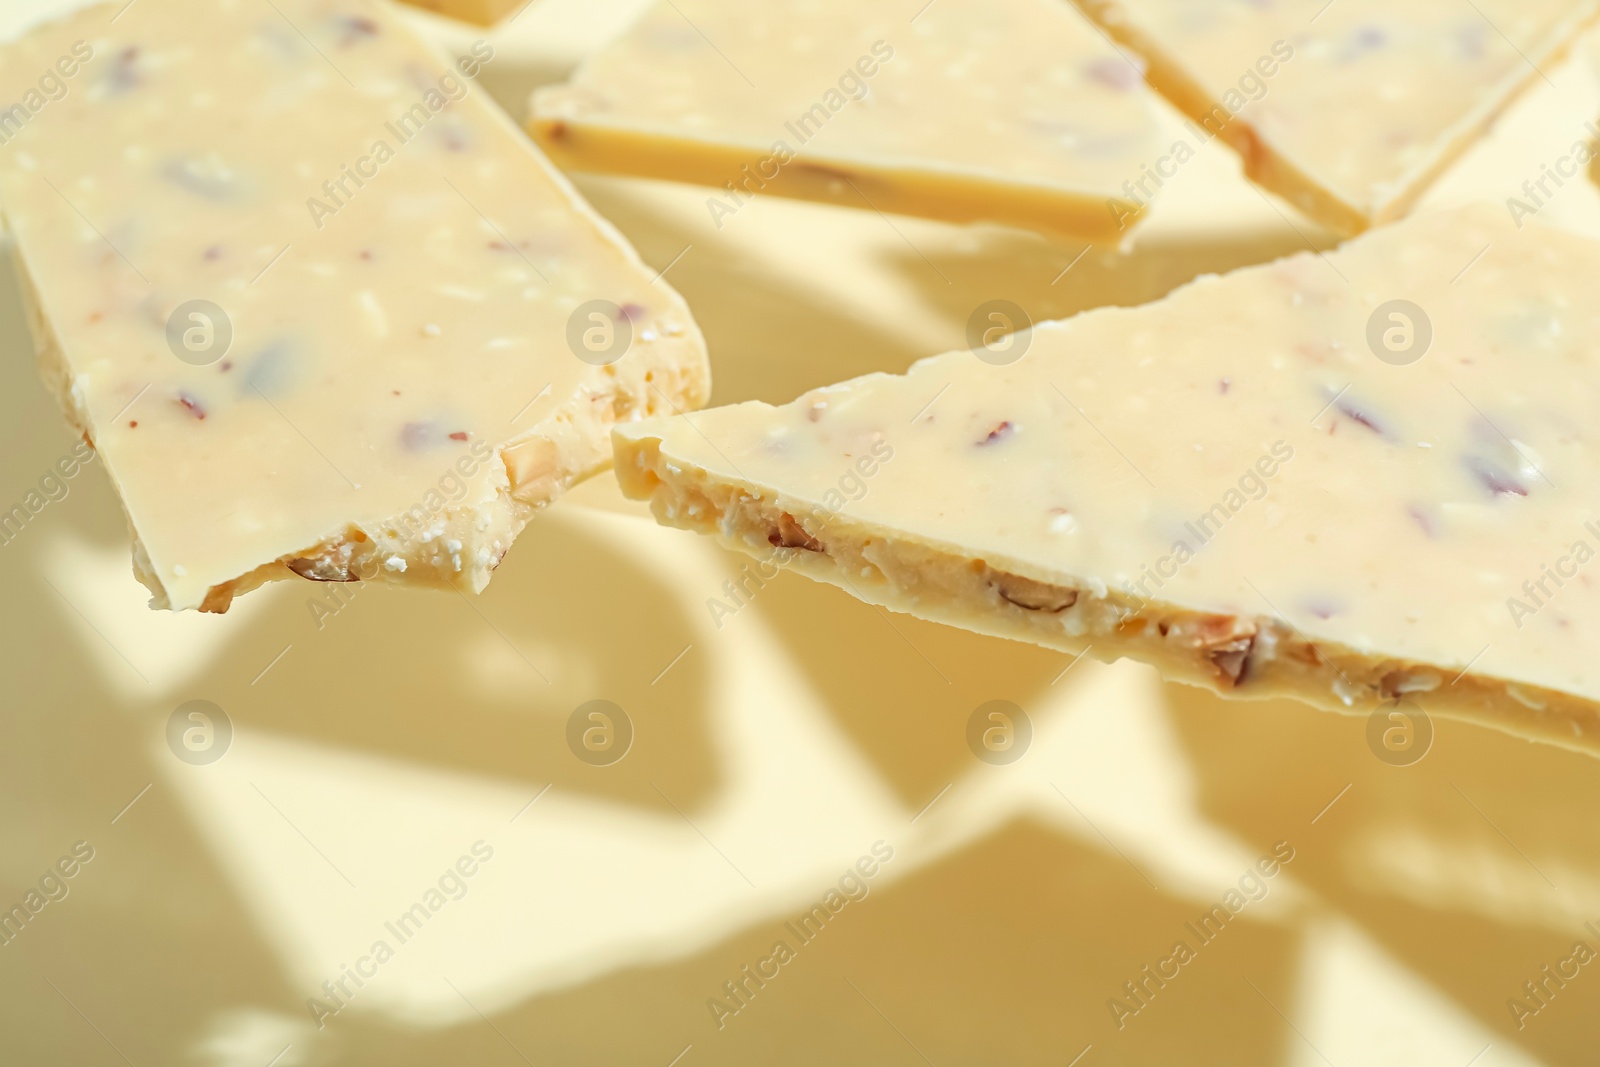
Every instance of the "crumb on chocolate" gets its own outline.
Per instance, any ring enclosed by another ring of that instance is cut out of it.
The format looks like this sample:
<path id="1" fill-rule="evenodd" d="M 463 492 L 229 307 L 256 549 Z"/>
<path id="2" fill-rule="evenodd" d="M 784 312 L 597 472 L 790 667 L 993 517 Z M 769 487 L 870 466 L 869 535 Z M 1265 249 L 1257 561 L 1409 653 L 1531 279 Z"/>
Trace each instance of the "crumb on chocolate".
<path id="1" fill-rule="evenodd" d="M 204 420 L 207 416 L 206 410 L 199 400 L 192 395 L 185 391 L 179 391 L 173 399 L 198 420 Z"/>
<path id="2" fill-rule="evenodd" d="M 1014 431 L 1013 423 L 1004 420 L 988 433 L 984 439 L 975 443 L 977 447 L 981 447 L 992 444 L 1010 435 Z"/>

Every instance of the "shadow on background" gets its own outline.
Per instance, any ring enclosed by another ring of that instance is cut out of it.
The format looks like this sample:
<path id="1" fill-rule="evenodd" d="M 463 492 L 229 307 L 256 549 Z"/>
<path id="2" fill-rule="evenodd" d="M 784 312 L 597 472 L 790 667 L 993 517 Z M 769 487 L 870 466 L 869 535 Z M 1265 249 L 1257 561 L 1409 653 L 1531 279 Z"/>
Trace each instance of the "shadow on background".
<path id="1" fill-rule="evenodd" d="M 1054 242 L 1034 234 L 997 227 L 975 227 L 960 240 L 932 241 L 920 235 L 932 232 L 932 223 L 898 222 L 903 229 L 916 233 L 917 248 L 896 249 L 888 264 L 915 286 L 930 315 L 940 320 L 949 337 L 944 347 L 923 354 L 965 347 L 969 319 L 980 305 L 995 298 L 1009 300 L 1020 306 L 1034 323 L 1062 319 L 1102 306 L 1133 307 L 1154 301 L 1201 275 L 1226 272 L 1310 250 L 1305 237 L 1288 225 L 1239 226 L 1230 231 L 1136 229 L 1126 247 L 1094 247 L 1081 242 Z M 1331 247 L 1337 241 L 1302 223 L 1316 235 L 1317 247 Z M 1114 353 L 1084 353 L 1086 359 L 1116 358 Z M 1151 212 L 1163 210 L 1159 201 Z"/>
<path id="2" fill-rule="evenodd" d="M 306 602 L 324 590 L 295 582 L 259 628 L 215 664 L 193 691 L 230 693 L 226 707 L 242 725 L 483 776 L 521 780 L 671 811 L 651 780 L 686 809 L 706 801 L 719 783 L 706 718 L 710 682 L 707 658 L 690 654 L 672 663 L 695 636 L 682 606 L 652 573 L 557 508 L 538 516 L 521 535 L 487 591 L 477 598 L 380 586 L 359 591 L 350 606 L 318 630 Z M 635 741 L 625 760 L 596 768 L 576 760 L 567 742 L 568 719 L 578 706 L 598 698 L 618 704 L 633 722 Z M 285 640 L 294 642 L 290 654 L 258 686 L 241 685 Z"/>
<path id="3" fill-rule="evenodd" d="M 289 1064 L 376 1064 L 668 1062 L 690 1043 L 695 1063 L 872 1064 L 933 1062 L 946 1065 L 1065 1064 L 1092 1042 L 1107 1062 L 1155 1067 L 1172 1063 L 1281 1064 L 1292 1036 L 1261 996 L 1284 1008 L 1293 1002 L 1297 934 L 1245 918 L 1233 925 L 1124 1029 L 1115 1030 L 1105 1001 L 1167 951 L 1201 909 L 1154 891 L 1120 858 L 1021 821 L 921 870 L 879 876 L 868 899 L 851 904 L 723 1029 L 716 1028 L 705 1001 L 784 936 L 781 917 L 738 932 L 682 961 L 626 969 L 570 989 L 537 996 L 468 1024 L 429 1029 L 347 1011 L 312 1038 L 302 989 L 284 976 L 271 946 L 281 934 L 254 921 L 148 759 L 161 714 L 138 714 L 97 683 L 102 674 L 55 621 L 0 651 L 11 672 L 49 643 L 77 651 L 48 682 L 49 698 L 18 706 L 1 726 L 0 783 L 7 842 L 1 900 L 17 899 L 74 840 L 87 839 L 98 849 L 64 901 L 50 905 L 0 957 L 0 1047 L 7 1063 L 198 1063 L 251 1067 L 293 1041 Z M 865 745 L 900 781 L 929 770 L 901 767 L 888 737 Z M 270 728 L 306 730 L 328 740 L 329 728 L 277 721 Z M 124 815 L 117 814 L 152 779 L 156 787 Z M 371 715 L 332 702 L 327 715 Z M 369 626 L 357 615 L 337 620 L 353 631 Z M 331 739 L 349 743 L 354 727 L 338 727 Z M 811 618 L 826 625 L 838 614 L 825 607 Z"/>
<path id="4" fill-rule="evenodd" d="M 595 208 L 620 228 L 650 266 L 669 271 L 665 278 L 687 300 L 706 339 L 712 362 L 714 406 L 755 399 L 782 404 L 813 388 L 880 370 L 900 370 L 929 353 L 882 325 L 817 292 L 802 291 L 770 261 L 718 236 L 708 225 L 688 225 L 708 192 L 700 187 L 629 179 L 576 175 L 576 184 Z M 792 202 L 776 205 L 780 223 L 789 219 L 784 209 L 850 215 L 845 209 Z M 737 221 L 746 237 L 761 231 L 761 214 L 753 212 Z M 770 247 L 779 255 L 794 236 L 786 228 Z"/>
<path id="5" fill-rule="evenodd" d="M 758 199 L 721 232 L 711 226 L 700 206 L 709 191 L 698 186 L 576 174 L 580 191 L 688 301 L 709 344 L 716 405 L 755 399 L 781 405 L 809 390 L 877 371 L 899 373 L 921 358 L 966 347 L 969 321 L 981 304 L 1000 298 L 1019 304 L 1034 322 L 1064 318 L 1101 306 L 1134 306 L 1152 301 L 1205 273 L 1220 273 L 1310 250 L 1305 235 L 1275 216 L 1228 231 L 1175 227 L 1139 233 L 1127 247 L 1093 247 L 997 226 L 962 227 L 903 217 L 882 221 L 869 212 L 792 200 Z M 874 313 L 852 286 L 865 275 L 896 278 L 919 309 L 914 322 Z M 782 269 L 798 233 L 808 236 L 807 260 L 817 265 L 804 287 Z M 1334 240 L 1303 223 L 1319 247 L 1332 247 Z"/>
<path id="6" fill-rule="evenodd" d="M 1482 1021 L 1486 1028 L 1553 1065 L 1591 1065 L 1600 1046 L 1600 974 L 1592 963 L 1548 998 L 1550 1004 L 1519 1028 L 1505 1002 L 1517 996 L 1536 1009 L 1522 983 L 1542 980 L 1540 968 L 1568 958 L 1579 939 L 1600 952 L 1600 938 L 1583 927 L 1590 920 L 1600 925 L 1600 826 L 1588 814 L 1600 809 L 1600 764 L 1592 758 L 1452 721 L 1434 720 L 1437 736 L 1430 752 L 1412 767 L 1381 763 L 1366 746 L 1366 719 L 1321 713 L 1289 701 L 1229 703 L 1197 688 L 1166 686 L 1173 720 L 1195 767 L 1202 813 L 1259 847 L 1279 836 L 1286 819 L 1302 813 L 1304 845 L 1295 861 L 1295 876 L 1361 925 L 1409 967 Z M 1321 816 L 1317 815 L 1348 784 L 1350 789 Z"/>
<path id="7" fill-rule="evenodd" d="M 164 785 L 149 756 L 156 715 L 136 698 L 103 685 L 103 671 L 77 633 L 69 610 L 29 568 L 30 544 L 20 541 L 0 551 L 0 563 L 10 603 L 0 647 L 0 673 L 8 687 L 0 734 L 0 909 L 12 909 L 78 841 L 87 841 L 95 855 L 67 884 L 69 895 L 46 905 L 0 953 L 0 1063 L 116 1064 L 126 1051 L 139 1064 L 183 1062 L 214 1015 L 245 1005 L 291 1002 L 269 931 L 257 929 L 181 803 Z M 63 520 L 106 539 L 126 540 L 115 510 L 105 499 L 82 505 L 109 492 L 102 484 L 64 502 Z M 28 529 L 25 540 L 43 539 L 49 531 Z M 116 1036 L 117 1049 L 93 1027 Z"/>
<path id="8" fill-rule="evenodd" d="M 969 719 L 980 705 L 995 699 L 1009 700 L 1037 718 L 1044 695 L 1073 658 L 1062 653 L 1022 643 L 989 638 L 871 606 L 840 590 L 795 574 L 784 573 L 761 589 L 754 605 L 762 620 L 779 635 L 822 698 L 837 726 L 864 752 L 912 811 L 918 810 L 976 762 L 965 737 Z M 729 628 L 743 623 L 742 615 L 724 621 Z"/>
<path id="9" fill-rule="evenodd" d="M 429 1030 L 349 1012 L 316 1041 L 304 1040 L 306 992 L 284 976 L 282 932 L 258 924 L 150 756 L 173 701 L 108 678 L 81 618 L 38 574 L 53 528 L 125 554 L 127 534 L 103 472 L 92 468 L 0 557 L 9 610 L 0 615 L 0 664 L 9 692 L 0 726 L 0 906 L 17 901 L 76 840 L 93 843 L 97 856 L 0 957 L 0 1063 L 263 1065 L 293 1038 L 282 1064 L 666 1063 L 692 1042 L 694 1063 L 1064 1064 L 1093 1042 L 1098 1063 L 1271 1065 L 1299 1061 L 1295 1038 L 1263 996 L 1286 1012 L 1296 997 L 1297 932 L 1241 920 L 1120 1033 L 1104 1005 L 1141 967 L 1165 955 L 1197 908 L 1154 891 L 1123 861 L 1021 821 L 854 903 L 723 1031 L 715 1029 L 704 1002 L 782 935 L 778 920 L 740 931 L 685 960 L 643 965 L 490 1012 L 472 1024 Z M 239 726 L 475 776 L 560 787 L 659 811 L 653 780 L 691 811 L 714 799 L 722 783 L 706 713 L 716 679 L 693 653 L 655 681 L 694 634 L 683 608 L 643 565 L 619 556 L 581 517 L 553 509 L 530 526 L 483 599 L 369 588 L 318 631 L 299 583 L 268 592 L 259 613 L 211 622 L 235 629 L 187 690 L 227 707 Z M 1502 1000 L 1580 935 L 1576 904 L 1554 887 L 1595 885 L 1592 761 L 1443 723 L 1438 750 L 1416 769 L 1392 770 L 1369 756 L 1358 724 L 1289 707 L 1227 706 L 1200 692 L 1174 688 L 1172 701 L 1211 815 L 1255 844 L 1279 837 L 1285 804 L 1312 816 L 1349 780 L 1353 789 L 1307 833 L 1294 873 L 1369 928 L 1412 968 L 1513 1040 L 1559 1064 L 1586 1064 L 1583 1021 L 1596 1007 L 1586 974 L 1520 1034 L 1511 1032 Z M 755 611 L 794 654 L 835 720 L 909 805 L 924 803 L 967 765 L 964 721 L 978 703 L 1001 696 L 1028 707 L 1068 661 L 1053 653 L 879 613 L 839 592 L 789 575 L 764 591 Z M 810 388 L 873 370 L 897 370 L 937 349 L 833 304 L 731 247 L 697 246 L 668 275 L 696 308 L 717 362 L 718 400 L 787 400 Z M 1077 251 L 1014 232 L 949 230 L 926 250 L 948 281 L 909 248 L 888 257 L 957 346 L 976 303 L 1005 295 L 1043 320 L 1101 303 L 1146 300 L 1195 275 L 1296 250 L 1299 239 L 1224 238 L 1185 250 L 1157 244 L 1088 255 L 1052 286 Z M 0 440 L 7 443 L 0 501 L 16 500 L 71 443 L 24 350 L 13 346 L 0 370 Z M 583 188 L 659 270 L 701 236 L 630 182 L 592 179 Z M 622 704 L 639 728 L 630 759 L 602 771 L 577 764 L 565 744 L 566 716 L 595 696 Z M 0 277 L 0 334 L 24 336 L 13 283 Z M 263 666 L 287 643 L 291 652 L 253 685 Z"/>
<path id="10" fill-rule="evenodd" d="M 330 1027 L 339 1062 L 366 1064 L 514 1063 L 519 1053 L 533 1063 L 666 1063 L 691 1044 L 685 1063 L 803 1065 L 937 1064 L 941 1067 L 1066 1064 L 1092 1043 L 1096 1062 L 1159 1067 L 1175 1064 L 1279 1065 L 1292 1035 L 1261 996 L 1281 1006 L 1293 1001 L 1294 933 L 1244 920 L 1228 928 L 1119 1032 L 1105 1003 L 1144 966 L 1165 955 L 1199 909 L 1157 894 L 1119 859 L 1074 843 L 1030 822 L 1019 822 L 958 853 L 846 906 L 811 944 L 802 944 L 779 920 L 739 933 L 700 955 L 671 965 L 630 970 L 568 992 L 543 997 L 498 1015 L 492 1029 L 476 1025 L 427 1033 L 340 1019 Z M 720 996 L 744 966 L 771 955 L 778 939 L 796 950 L 796 956 L 719 1029 L 706 1001 Z"/>

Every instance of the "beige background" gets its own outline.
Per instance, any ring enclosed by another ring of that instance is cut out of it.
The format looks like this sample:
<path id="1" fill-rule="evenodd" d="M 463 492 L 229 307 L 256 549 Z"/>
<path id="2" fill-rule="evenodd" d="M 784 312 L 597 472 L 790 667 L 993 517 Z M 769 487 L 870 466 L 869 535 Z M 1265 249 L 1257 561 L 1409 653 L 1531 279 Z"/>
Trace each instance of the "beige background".
<path id="1" fill-rule="evenodd" d="M 152 614 L 129 568 L 126 534 L 107 483 L 93 467 L 0 554 L 5 606 L 0 619 L 0 904 L 8 907 L 79 839 L 96 855 L 0 956 L 0 1064 L 642 1064 L 799 1064 L 1580 1065 L 1600 1056 L 1600 963 L 1590 965 L 1519 1032 L 1504 1003 L 1600 920 L 1600 764 L 1449 722 L 1416 767 L 1386 767 L 1367 750 L 1363 723 L 1285 703 L 1230 705 L 1127 664 L 1108 667 L 889 615 L 787 574 L 718 630 L 704 605 L 743 562 L 690 535 L 658 528 L 600 477 L 527 530 L 481 601 L 372 587 L 318 629 L 303 584 L 281 584 L 243 598 L 226 617 Z M 636 181 L 579 179 L 581 188 L 695 307 L 714 355 L 718 400 L 787 399 L 807 388 L 958 345 L 973 306 L 1002 295 L 1042 318 L 1154 297 L 1195 274 L 1268 259 L 1327 239 L 1242 181 L 1229 153 L 1214 145 L 1167 188 L 1131 249 L 1088 252 L 1021 232 L 958 227 L 761 199 L 715 230 L 701 190 Z M 1539 84 L 1428 200 L 1502 199 L 1571 145 L 1600 104 L 1587 46 Z M 0 501 L 19 500 L 72 441 L 35 375 L 10 267 L 0 285 Z M 518 115 L 531 85 L 558 78 L 640 7 L 634 0 L 544 0 L 499 33 L 491 90 Z M 1280 839 L 1297 853 L 1272 886 L 1119 1032 L 1105 1005 L 1130 980 Z M 720 1031 L 705 1002 L 775 942 L 878 839 L 896 853 L 853 904 Z M 452 864 L 482 839 L 494 858 L 319 1032 L 305 1006 Z M 630 754 L 608 769 L 580 764 L 563 741 L 571 710 L 593 697 L 620 703 L 638 731 Z M 964 744 L 968 715 L 997 697 L 1026 707 L 1036 732 L 1026 756 L 1006 768 L 979 763 Z M 175 706 L 199 697 L 226 709 L 237 735 L 220 763 L 191 767 L 167 749 L 163 730 Z M 1576 182 L 1542 216 L 1600 234 L 1600 196 Z M 13 32 L 58 4 L 8 0 L 0 31 Z M 448 44 L 476 33 L 424 20 Z"/>

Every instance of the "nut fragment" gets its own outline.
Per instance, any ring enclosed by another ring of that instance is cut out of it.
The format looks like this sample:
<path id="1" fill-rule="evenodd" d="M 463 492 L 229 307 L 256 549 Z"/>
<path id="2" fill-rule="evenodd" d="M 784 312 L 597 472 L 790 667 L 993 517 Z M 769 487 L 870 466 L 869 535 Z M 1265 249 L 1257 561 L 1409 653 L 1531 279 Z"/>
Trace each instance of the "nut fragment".
<path id="1" fill-rule="evenodd" d="M 1545 700 L 1533 693 L 1516 685 L 1507 683 L 1505 687 L 1507 695 L 1526 707 L 1536 711 L 1545 711 L 1548 706 Z"/>
<path id="2" fill-rule="evenodd" d="M 1014 605 L 1029 611 L 1042 611 L 1057 614 L 1070 608 L 1077 602 L 1079 594 L 1078 590 L 1062 588 L 1017 575 L 986 568 L 986 579 L 1001 598 Z"/>
<path id="3" fill-rule="evenodd" d="M 1233 688 L 1243 683 L 1249 668 L 1250 657 L 1255 641 L 1254 635 L 1237 639 L 1220 647 L 1208 650 L 1208 657 L 1221 678 L 1229 683 Z"/>
<path id="4" fill-rule="evenodd" d="M 210 587 L 198 610 L 203 613 L 209 613 L 222 614 L 227 612 L 235 595 L 236 582 L 230 581 Z"/>
<path id="5" fill-rule="evenodd" d="M 1015 426 L 1009 421 L 1002 421 L 987 433 L 985 437 L 975 443 L 978 448 L 993 444 L 1006 438 L 1013 432 Z"/>
<path id="6" fill-rule="evenodd" d="M 330 560 L 322 559 L 302 559 L 287 560 L 286 565 L 298 575 L 309 580 L 323 582 L 355 582 L 361 580 L 359 576 L 348 569 L 348 566 L 340 567 Z"/>
<path id="7" fill-rule="evenodd" d="M 799 549 L 815 552 L 823 552 L 824 548 L 821 542 L 807 533 L 792 515 L 786 512 L 780 514 L 777 526 L 769 535 L 768 542 L 776 547 Z"/>
<path id="8" fill-rule="evenodd" d="M 348 542 L 325 548 L 317 553 L 283 561 L 288 568 L 298 575 L 309 580 L 321 582 L 354 582 L 362 580 L 352 563 L 353 545 Z"/>
<path id="9" fill-rule="evenodd" d="M 1246 681 L 1258 632 L 1255 623 L 1232 616 L 1208 616 L 1195 625 L 1185 625 L 1174 628 L 1173 632 L 1194 645 L 1210 662 L 1221 680 L 1231 687 L 1237 687 Z"/>
<path id="10" fill-rule="evenodd" d="M 1346 707 L 1353 707 L 1358 700 L 1365 701 L 1369 694 L 1368 687 L 1351 681 L 1341 674 L 1330 682 L 1332 690 Z"/>
<path id="11" fill-rule="evenodd" d="M 1385 698 L 1392 700 L 1409 693 L 1420 692 L 1429 692 L 1439 689 L 1443 683 L 1442 676 L 1433 671 L 1420 668 L 1391 670 L 1383 676 L 1379 685 L 1380 691 Z"/>
<path id="12" fill-rule="evenodd" d="M 197 420 L 203 421 L 207 416 L 207 411 L 201 402 L 189 392 L 180 390 L 174 397 L 175 401 Z"/>

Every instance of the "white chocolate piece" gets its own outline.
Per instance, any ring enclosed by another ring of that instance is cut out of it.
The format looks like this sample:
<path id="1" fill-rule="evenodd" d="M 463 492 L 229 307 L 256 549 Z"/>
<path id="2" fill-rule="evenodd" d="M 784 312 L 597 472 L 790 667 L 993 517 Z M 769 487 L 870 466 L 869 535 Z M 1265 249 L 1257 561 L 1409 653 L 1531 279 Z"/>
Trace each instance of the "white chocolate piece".
<path id="1" fill-rule="evenodd" d="M 778 409 L 756 401 L 617 429 L 617 472 L 628 495 L 649 499 L 660 522 L 696 530 L 900 612 L 1108 660 L 1129 656 L 1157 666 L 1165 676 L 1239 697 L 1294 696 L 1329 709 L 1368 712 L 1393 698 L 1569 747 L 1600 751 L 1600 506 L 1600 454 L 1593 383 L 1600 378 L 1600 317 L 1590 293 L 1600 272 L 1600 244 L 1533 223 L 1519 231 L 1502 208 L 1488 206 L 1412 219 L 1362 237 L 1324 257 L 1309 253 L 1193 283 L 1146 307 L 1098 309 L 1015 336 L 1012 347 L 949 353 L 919 362 L 903 375 L 875 374 L 814 392 Z"/>
<path id="2" fill-rule="evenodd" d="M 711 186 L 707 207 L 719 229 L 751 196 L 780 195 L 960 222 L 992 221 L 1104 241 L 1117 239 L 1123 229 L 1107 206 L 1157 153 L 1148 92 L 1133 61 L 1122 58 L 1087 20 L 1060 0 L 940 0 L 921 11 L 893 0 L 674 0 L 657 4 L 630 30 L 582 66 L 569 84 L 537 91 L 529 127 L 558 164 L 567 169 L 640 175 Z"/>
<path id="3" fill-rule="evenodd" d="M 1522 89 L 1537 81 L 1600 10 L 1596 0 L 1343 0 L 1328 4 L 1303 0 L 1074 0 L 1111 35 L 1147 61 L 1149 82 L 1193 120 L 1199 140 L 1219 134 L 1240 152 L 1247 175 L 1335 232 L 1350 234 L 1402 217 L 1444 168 L 1474 142 Z"/>
<path id="4" fill-rule="evenodd" d="M 233 595 L 272 579 L 382 580 L 480 591 L 531 514 L 610 461 L 608 430 L 616 422 L 705 402 L 710 386 L 703 342 L 684 304 L 598 216 L 471 81 L 494 56 L 486 42 L 454 65 L 413 34 L 389 7 L 356 0 L 277 0 L 276 4 L 142 0 L 111 21 L 121 4 L 88 9 L 0 52 L 0 100 L 22 100 L 43 71 L 72 69 L 64 95 L 43 104 L 0 142 L 0 192 L 28 297 L 41 363 L 71 422 L 97 447 L 129 517 L 137 572 L 158 608 L 225 610 Z M 585 302 L 608 300 L 626 322 L 599 321 L 630 345 L 613 363 L 579 356 Z M 201 299 L 222 311 L 185 309 Z"/>
<path id="5" fill-rule="evenodd" d="M 402 2 L 442 15 L 464 21 L 486 26 L 493 25 L 506 16 L 522 9 L 535 0 L 402 0 Z"/>

